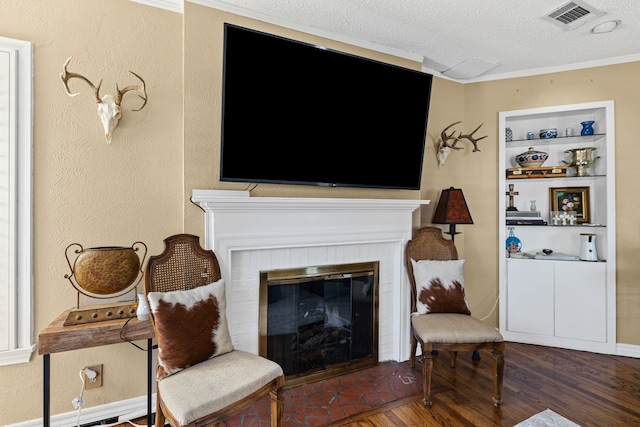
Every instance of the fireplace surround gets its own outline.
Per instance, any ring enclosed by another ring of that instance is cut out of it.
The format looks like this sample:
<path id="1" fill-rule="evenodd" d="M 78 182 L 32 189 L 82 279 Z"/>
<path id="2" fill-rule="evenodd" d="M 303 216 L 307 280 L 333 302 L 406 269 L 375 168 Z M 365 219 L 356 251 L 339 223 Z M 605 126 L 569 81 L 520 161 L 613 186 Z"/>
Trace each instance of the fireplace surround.
<path id="1" fill-rule="evenodd" d="M 204 210 L 204 246 L 216 253 L 226 285 L 228 323 L 235 348 L 259 354 L 259 314 L 260 272 L 269 270 L 355 263 L 375 261 L 379 263 L 378 360 L 408 361 L 410 350 L 410 295 L 404 260 L 404 249 L 414 230 L 419 227 L 419 207 L 429 204 L 429 200 L 381 199 L 251 197 L 247 191 L 202 190 L 195 189 L 191 199 Z"/>

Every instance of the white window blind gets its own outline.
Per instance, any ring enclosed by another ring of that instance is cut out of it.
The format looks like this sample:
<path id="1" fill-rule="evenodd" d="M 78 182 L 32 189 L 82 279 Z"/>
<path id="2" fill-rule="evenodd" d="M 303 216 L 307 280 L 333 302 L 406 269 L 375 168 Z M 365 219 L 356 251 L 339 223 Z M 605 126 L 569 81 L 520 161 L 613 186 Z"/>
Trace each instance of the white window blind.
<path id="1" fill-rule="evenodd" d="M 10 308 L 14 299 L 10 278 L 15 274 L 12 258 L 13 252 L 8 249 L 13 245 L 10 233 L 11 216 L 10 209 L 12 194 L 10 187 L 13 181 L 10 176 L 12 168 L 10 156 L 10 129 L 16 126 L 10 126 L 11 118 L 11 112 L 16 108 L 10 108 L 10 103 L 14 97 L 9 70 L 11 65 L 10 52 L 0 50 L 0 320 L 0 324 L 8 326 L 0 329 L 0 351 L 7 351 L 10 347 L 10 332 L 13 322 Z"/>
<path id="2" fill-rule="evenodd" d="M 33 329 L 32 233 L 32 184 L 31 180 L 32 144 L 32 50 L 31 43 L 17 40 L 0 38 L 0 365 L 27 362 L 35 348 Z"/>

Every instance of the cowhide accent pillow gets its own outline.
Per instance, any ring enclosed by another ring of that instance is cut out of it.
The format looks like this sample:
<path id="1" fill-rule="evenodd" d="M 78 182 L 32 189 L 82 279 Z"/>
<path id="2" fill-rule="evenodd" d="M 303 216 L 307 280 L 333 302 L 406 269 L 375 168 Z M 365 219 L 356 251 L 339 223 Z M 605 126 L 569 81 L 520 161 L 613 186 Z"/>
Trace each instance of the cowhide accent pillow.
<path id="1" fill-rule="evenodd" d="M 464 274 L 463 269 L 465 260 L 451 260 L 447 261 L 429 260 L 416 261 L 411 258 L 416 285 L 417 297 L 416 306 L 418 314 L 439 313 L 452 313 L 471 314 L 465 295 L 464 284 Z"/>
<path id="2" fill-rule="evenodd" d="M 158 359 L 157 378 L 161 379 L 210 358 L 232 351 L 233 348 L 226 317 L 225 283 L 221 280 L 186 291 L 156 292 L 149 292 L 147 296 L 150 310 L 154 316 L 158 346 Z"/>

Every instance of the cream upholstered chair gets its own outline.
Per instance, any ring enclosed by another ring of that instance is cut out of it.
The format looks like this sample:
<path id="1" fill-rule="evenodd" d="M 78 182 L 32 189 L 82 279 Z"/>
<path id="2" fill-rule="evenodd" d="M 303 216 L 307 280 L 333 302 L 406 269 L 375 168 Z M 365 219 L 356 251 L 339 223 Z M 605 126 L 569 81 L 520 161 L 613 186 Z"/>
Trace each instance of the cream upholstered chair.
<path id="1" fill-rule="evenodd" d="M 471 315 L 464 292 L 463 260 L 458 259 L 457 251 L 453 241 L 443 238 L 441 229 L 433 227 L 424 227 L 419 230 L 417 235 L 407 243 L 405 252 L 407 269 L 412 292 L 412 315 L 411 319 L 412 339 L 410 366 L 415 367 L 417 343 L 421 344 L 421 351 L 423 382 L 423 402 L 427 407 L 431 407 L 431 382 L 434 350 L 451 351 L 451 368 L 455 367 L 457 351 L 474 351 L 487 350 L 492 354 L 493 368 L 493 404 L 499 406 L 502 400 L 505 343 L 500 332 Z"/>
<path id="2" fill-rule="evenodd" d="M 219 264 L 213 252 L 200 247 L 198 236 L 179 234 L 164 239 L 165 248 L 162 254 L 149 258 L 145 276 L 145 293 L 158 345 L 156 427 L 163 426 L 166 418 L 172 426 L 198 426 L 221 425 L 225 419 L 239 412 L 265 396 L 269 396 L 271 412 L 271 426 L 280 426 L 282 422 L 284 376 L 281 367 L 276 363 L 260 356 L 233 349 L 226 319 L 226 304 Z"/>

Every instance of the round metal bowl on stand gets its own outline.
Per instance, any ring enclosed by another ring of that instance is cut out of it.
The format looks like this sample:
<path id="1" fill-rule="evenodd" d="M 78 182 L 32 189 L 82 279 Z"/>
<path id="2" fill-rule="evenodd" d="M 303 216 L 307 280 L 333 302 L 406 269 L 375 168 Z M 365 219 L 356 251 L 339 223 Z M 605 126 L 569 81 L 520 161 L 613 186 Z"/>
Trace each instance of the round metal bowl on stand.
<path id="1" fill-rule="evenodd" d="M 147 251 L 146 245 L 141 242 L 136 242 L 130 247 L 112 246 L 85 248 L 77 243 L 70 244 L 65 250 L 65 254 L 71 273 L 64 275 L 78 292 L 76 307 L 70 313 L 64 325 L 86 323 L 112 319 L 134 317 L 138 306 L 137 302 L 124 302 L 91 306 L 80 308 L 80 294 L 97 299 L 109 299 L 124 295 L 136 288 L 143 276 L 142 267 Z M 70 257 L 70 253 L 76 254 L 73 263 Z M 140 257 L 138 252 L 142 248 L 144 250 Z"/>

